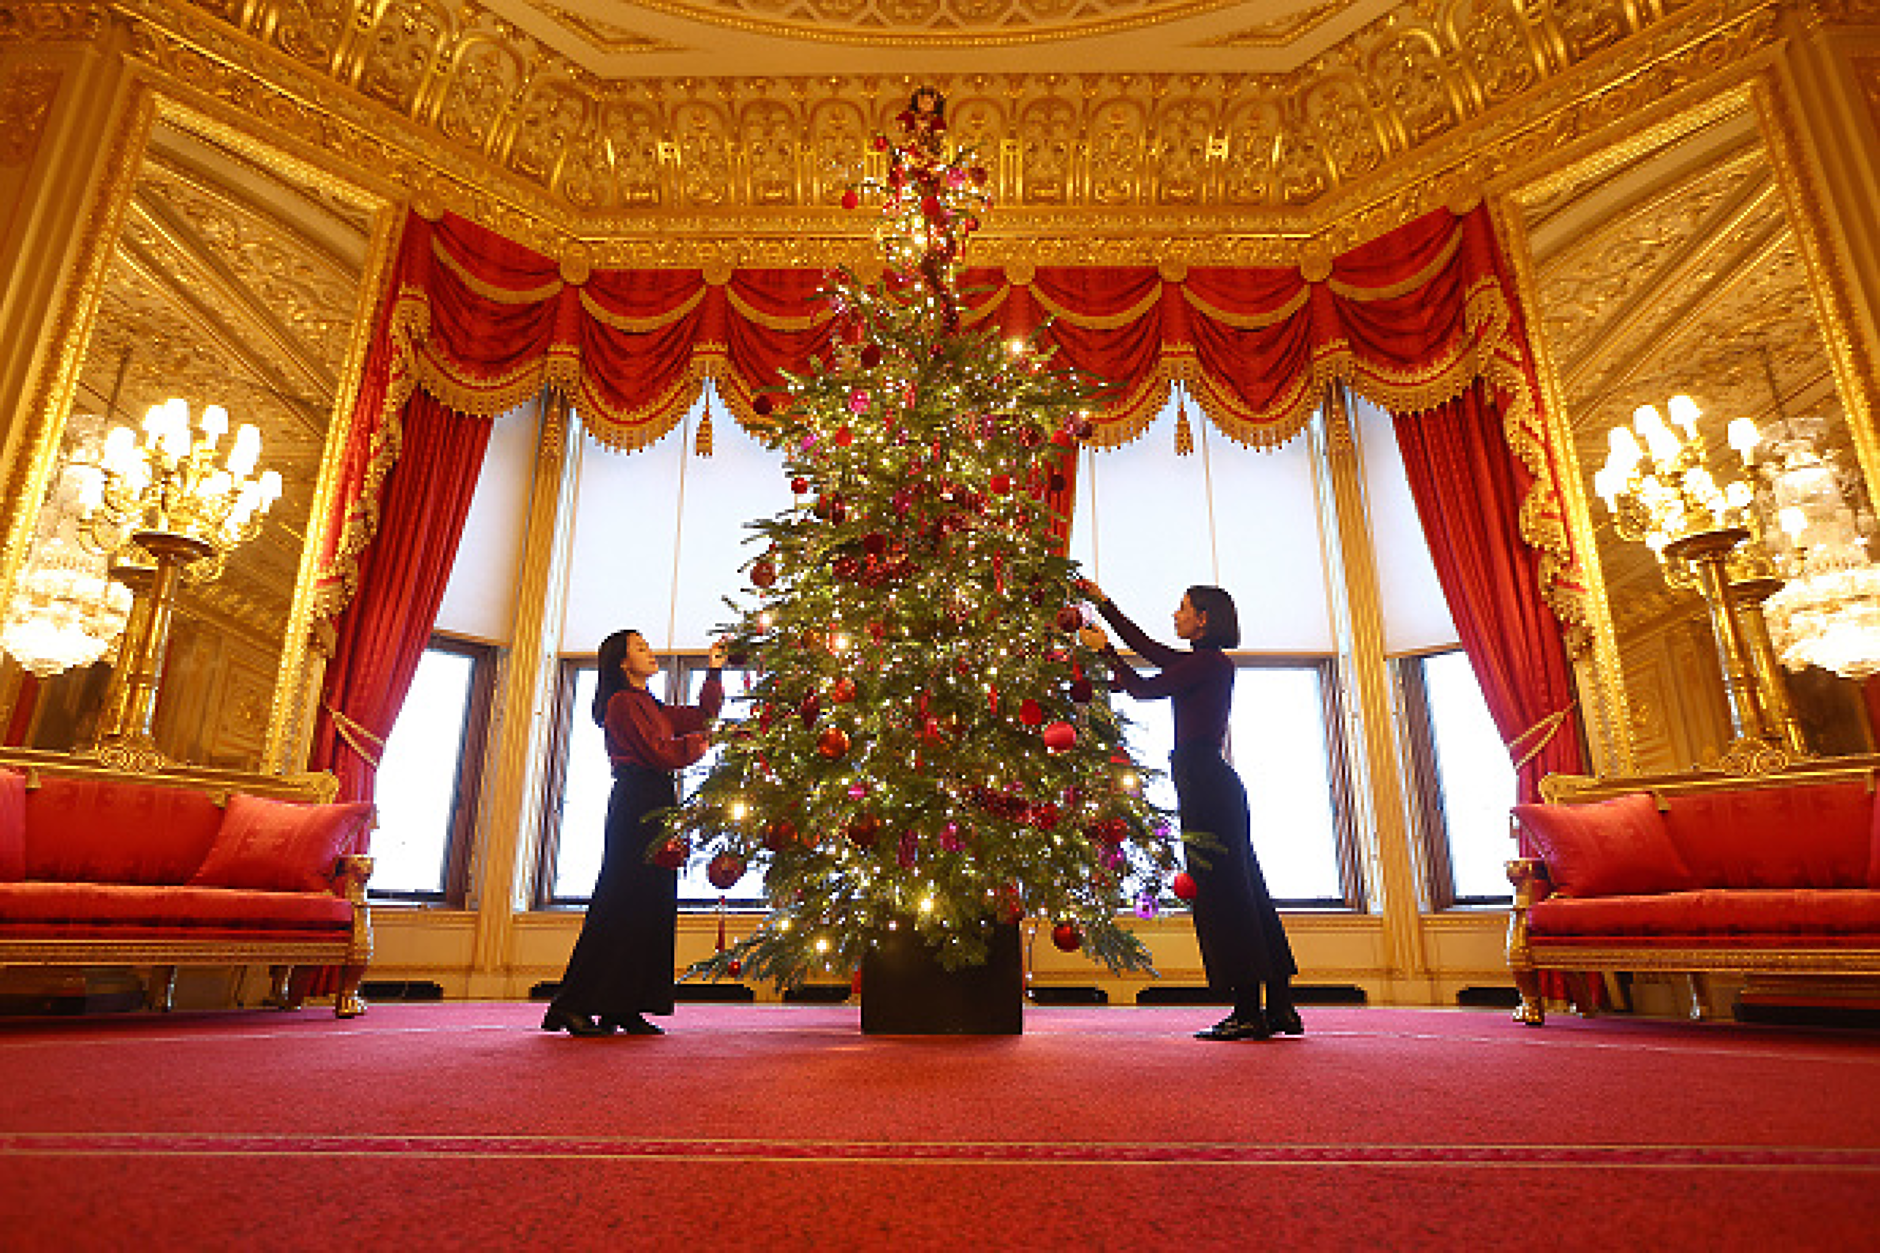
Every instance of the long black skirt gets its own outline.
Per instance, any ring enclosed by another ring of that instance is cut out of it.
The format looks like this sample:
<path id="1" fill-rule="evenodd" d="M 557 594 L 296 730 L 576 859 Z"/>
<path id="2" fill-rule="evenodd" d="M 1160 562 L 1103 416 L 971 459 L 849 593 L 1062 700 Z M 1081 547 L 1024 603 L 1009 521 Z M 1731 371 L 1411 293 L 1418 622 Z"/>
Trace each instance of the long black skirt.
<path id="1" fill-rule="evenodd" d="M 1211 745 L 1185 745 L 1171 754 L 1171 772 L 1184 834 L 1199 836 L 1187 866 L 1196 886 L 1192 917 L 1210 990 L 1238 1001 L 1265 984 L 1286 981 L 1298 972 L 1295 959 L 1251 844 L 1247 793 L 1236 772 Z"/>
<path id="2" fill-rule="evenodd" d="M 667 1014 L 673 1013 L 677 871 L 647 861 L 649 845 L 663 834 L 659 823 L 648 816 L 676 803 L 676 784 L 672 774 L 637 767 L 619 766 L 607 809 L 603 858 L 585 921 L 553 1002 L 574 1013 L 626 1018 L 638 1013 Z"/>

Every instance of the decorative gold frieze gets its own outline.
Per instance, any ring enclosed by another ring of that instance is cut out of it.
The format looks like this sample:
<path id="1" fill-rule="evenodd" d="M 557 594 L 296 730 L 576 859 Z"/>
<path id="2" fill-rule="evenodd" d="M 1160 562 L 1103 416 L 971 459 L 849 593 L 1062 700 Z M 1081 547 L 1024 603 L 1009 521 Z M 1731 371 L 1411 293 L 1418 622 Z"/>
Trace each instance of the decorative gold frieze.
<path id="1" fill-rule="evenodd" d="M 0 80 L 0 166 L 17 166 L 25 164 L 33 155 L 50 114 L 61 78 L 61 73 L 56 67 L 28 62 L 8 67 Z"/>
<path id="2" fill-rule="evenodd" d="M 1230 5 L 1235 0 L 636 0 L 641 6 L 696 21 L 791 38 L 864 46 L 885 45 L 902 48 L 997 47 L 1099 35 L 1198 16 Z M 1343 9 L 1351 0 L 1336 0 L 1320 8 Z"/>
<path id="3" fill-rule="evenodd" d="M 1327 237 L 1374 234 L 1431 205 L 1430 181 L 1462 172 L 1477 185 L 1737 62 L 1773 38 L 1762 0 L 1736 0 L 1703 10 L 1588 0 L 1533 7 L 1510 0 L 1412 0 L 1290 73 L 1273 75 L 932 75 L 949 94 L 953 133 L 981 151 L 1003 210 L 992 230 L 1010 234 L 1013 208 L 1085 210 L 1074 233 L 1090 235 L 1090 210 L 1195 213 L 1190 229 L 1209 236 L 1290 231 L 1294 215 L 1353 224 Z M 407 189 L 425 181 L 552 219 L 561 231 L 584 236 L 747 236 L 774 211 L 831 206 L 864 170 L 870 140 L 903 105 L 905 82 L 863 77 L 602 80 L 473 3 L 450 8 L 424 0 L 165 4 L 164 0 L 122 0 L 140 19 L 139 54 L 196 90 Z M 823 239 L 850 233 L 833 216 L 816 224 Z M 366 102 L 400 116 L 403 126 L 357 106 Z M 285 62 L 303 69 L 310 81 L 287 83 Z"/>

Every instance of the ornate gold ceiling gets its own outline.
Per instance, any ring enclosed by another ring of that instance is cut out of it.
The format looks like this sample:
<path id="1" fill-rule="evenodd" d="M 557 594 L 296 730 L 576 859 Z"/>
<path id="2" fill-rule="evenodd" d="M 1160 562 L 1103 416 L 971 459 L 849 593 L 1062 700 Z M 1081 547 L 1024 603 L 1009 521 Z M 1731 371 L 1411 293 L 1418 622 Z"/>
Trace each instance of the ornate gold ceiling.
<path id="1" fill-rule="evenodd" d="M 1301 238 L 1335 224 L 1355 242 L 1443 202 L 1442 181 L 1478 184 L 1729 67 L 1748 65 L 1775 29 L 1766 0 L 1728 0 L 1699 12 L 1661 0 L 1566 0 L 1540 7 L 1509 0 L 1320 0 L 701 0 L 444 3 L 439 0 L 118 0 L 135 21 L 134 56 L 212 104 L 263 118 L 283 141 L 351 164 L 394 196 L 436 190 L 507 232 L 541 245 L 544 234 L 646 242 L 705 238 L 755 248 L 852 234 L 835 206 L 918 81 L 947 90 L 954 135 L 985 156 L 1002 210 L 979 258 L 996 265 L 1002 239 L 1111 238 L 1139 248 L 1196 240 Z M 532 234 L 501 215 L 553 224 Z"/>

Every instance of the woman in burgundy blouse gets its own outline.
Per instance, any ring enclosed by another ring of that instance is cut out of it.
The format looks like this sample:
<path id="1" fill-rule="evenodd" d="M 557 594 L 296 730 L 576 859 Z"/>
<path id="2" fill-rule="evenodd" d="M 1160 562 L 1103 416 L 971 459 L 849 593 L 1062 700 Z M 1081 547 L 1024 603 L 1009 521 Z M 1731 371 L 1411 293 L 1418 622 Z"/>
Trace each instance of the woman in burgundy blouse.
<path id="1" fill-rule="evenodd" d="M 659 663 L 640 633 L 631 630 L 612 633 L 600 646 L 593 717 L 603 728 L 615 780 L 608 805 L 603 858 L 584 923 L 557 992 L 546 1011 L 541 1028 L 586 1037 L 621 1029 L 631 1034 L 656 1035 L 662 1030 L 642 1016 L 673 1012 L 677 870 L 648 860 L 649 849 L 663 834 L 652 814 L 677 803 L 676 772 L 700 759 L 707 750 L 706 725 L 722 708 L 724 646 L 715 643 L 708 657 L 710 669 L 697 706 L 665 705 L 650 693 L 647 682 L 659 671 Z"/>
<path id="2" fill-rule="evenodd" d="M 1113 685 L 1136 699 L 1172 699 L 1175 743 L 1169 765 L 1184 834 L 1205 835 L 1188 864 L 1196 886 L 1193 919 L 1209 986 L 1232 999 L 1233 1013 L 1197 1037 L 1215 1040 L 1264 1039 L 1276 1033 L 1303 1034 L 1303 1025 L 1292 1002 L 1290 981 L 1298 969 L 1251 844 L 1248 802 L 1243 783 L 1223 756 L 1236 666 L 1221 650 L 1239 646 L 1237 614 L 1231 596 L 1219 587 L 1189 587 L 1173 617 L 1175 634 L 1192 645 L 1187 653 L 1151 640 L 1090 582 L 1083 587 L 1095 600 L 1100 613 L 1135 652 L 1160 670 L 1153 678 L 1140 675 L 1123 660 L 1099 628 L 1084 628 L 1084 642 L 1105 651 Z"/>

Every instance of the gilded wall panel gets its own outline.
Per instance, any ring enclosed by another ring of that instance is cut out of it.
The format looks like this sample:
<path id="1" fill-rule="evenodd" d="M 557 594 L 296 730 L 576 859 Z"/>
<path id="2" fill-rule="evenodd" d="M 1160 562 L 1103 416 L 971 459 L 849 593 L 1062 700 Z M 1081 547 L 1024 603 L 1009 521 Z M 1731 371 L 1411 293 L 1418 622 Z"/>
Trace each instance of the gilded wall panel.
<path id="1" fill-rule="evenodd" d="M 1254 207 L 1271 204 L 1278 198 L 1274 156 L 1284 143 L 1285 131 L 1282 114 L 1277 102 L 1261 97 L 1238 101 L 1229 111 L 1226 124 L 1228 158 L 1222 198 L 1230 205 Z"/>
<path id="2" fill-rule="evenodd" d="M 750 203 L 762 206 L 793 204 L 801 200 L 798 176 L 798 128 L 796 116 L 789 107 L 778 101 L 760 100 L 746 106 L 738 119 Z"/>
<path id="3" fill-rule="evenodd" d="M 1217 108 L 1212 100 L 1179 98 L 1165 106 L 1155 128 L 1159 137 L 1157 202 L 1164 204 L 1188 205 L 1201 203 L 1207 195 L 1213 139 L 1218 129 Z"/>
<path id="4" fill-rule="evenodd" d="M 1312 86 L 1303 99 L 1303 119 L 1316 141 L 1314 149 L 1323 153 L 1333 178 L 1346 182 L 1377 170 L 1386 157 L 1385 145 L 1367 101 L 1364 83 L 1354 72 L 1328 76 Z"/>
<path id="5" fill-rule="evenodd" d="M 345 0 L 277 0 L 258 9 L 271 20 L 272 42 L 282 51 L 309 67 L 336 70 L 343 39 L 360 7 Z"/>
<path id="6" fill-rule="evenodd" d="M 1078 108 L 1071 102 L 1055 96 L 1028 101 L 1022 108 L 1018 124 L 1023 202 L 1055 205 L 1070 203 L 1075 197 L 1080 138 L 1084 130 Z"/>
<path id="7" fill-rule="evenodd" d="M 578 141 L 591 124 L 596 104 L 591 96 L 570 80 L 551 78 L 531 84 L 519 109 L 506 163 L 509 167 L 531 181 L 554 186 L 571 151 L 579 149 Z"/>
<path id="8" fill-rule="evenodd" d="M 442 7 L 415 0 L 395 0 L 384 8 L 368 37 L 369 45 L 358 89 L 365 95 L 405 114 L 413 112 L 428 81 L 440 50 L 449 47 L 455 33 L 454 24 Z"/>
<path id="9" fill-rule="evenodd" d="M 1107 206 L 1129 204 L 1138 201 L 1148 126 L 1146 108 L 1134 100 L 1119 99 L 1109 101 L 1097 107 L 1091 120 L 1088 154 L 1090 197 L 1095 204 Z"/>
<path id="10" fill-rule="evenodd" d="M 503 43 L 490 34 L 472 34 L 452 58 L 454 66 L 437 117 L 437 129 L 445 139 L 477 150 L 487 148 L 497 135 L 502 118 L 521 94 L 529 72 L 521 50 Z"/>
<path id="11" fill-rule="evenodd" d="M 698 207 L 717 207 L 731 205 L 734 192 L 730 146 L 734 130 L 733 123 L 722 107 L 691 99 L 677 106 L 672 114 L 672 129 L 679 180 L 679 198 L 682 204 Z"/>
<path id="12" fill-rule="evenodd" d="M 808 117 L 811 199 L 826 204 L 836 203 L 855 180 L 865 161 L 874 132 L 860 107 L 849 101 L 832 99 L 818 102 L 811 106 Z M 960 110 L 954 109 L 955 119 L 959 118 Z"/>
<path id="13" fill-rule="evenodd" d="M 1386 117 L 1395 120 L 1394 132 L 1398 143 L 1414 145 L 1425 142 L 1454 127 L 1466 112 L 1460 91 L 1447 74 L 1440 42 L 1434 32 L 1421 22 L 1384 41 L 1369 58 L 1366 77 L 1381 97 Z"/>

